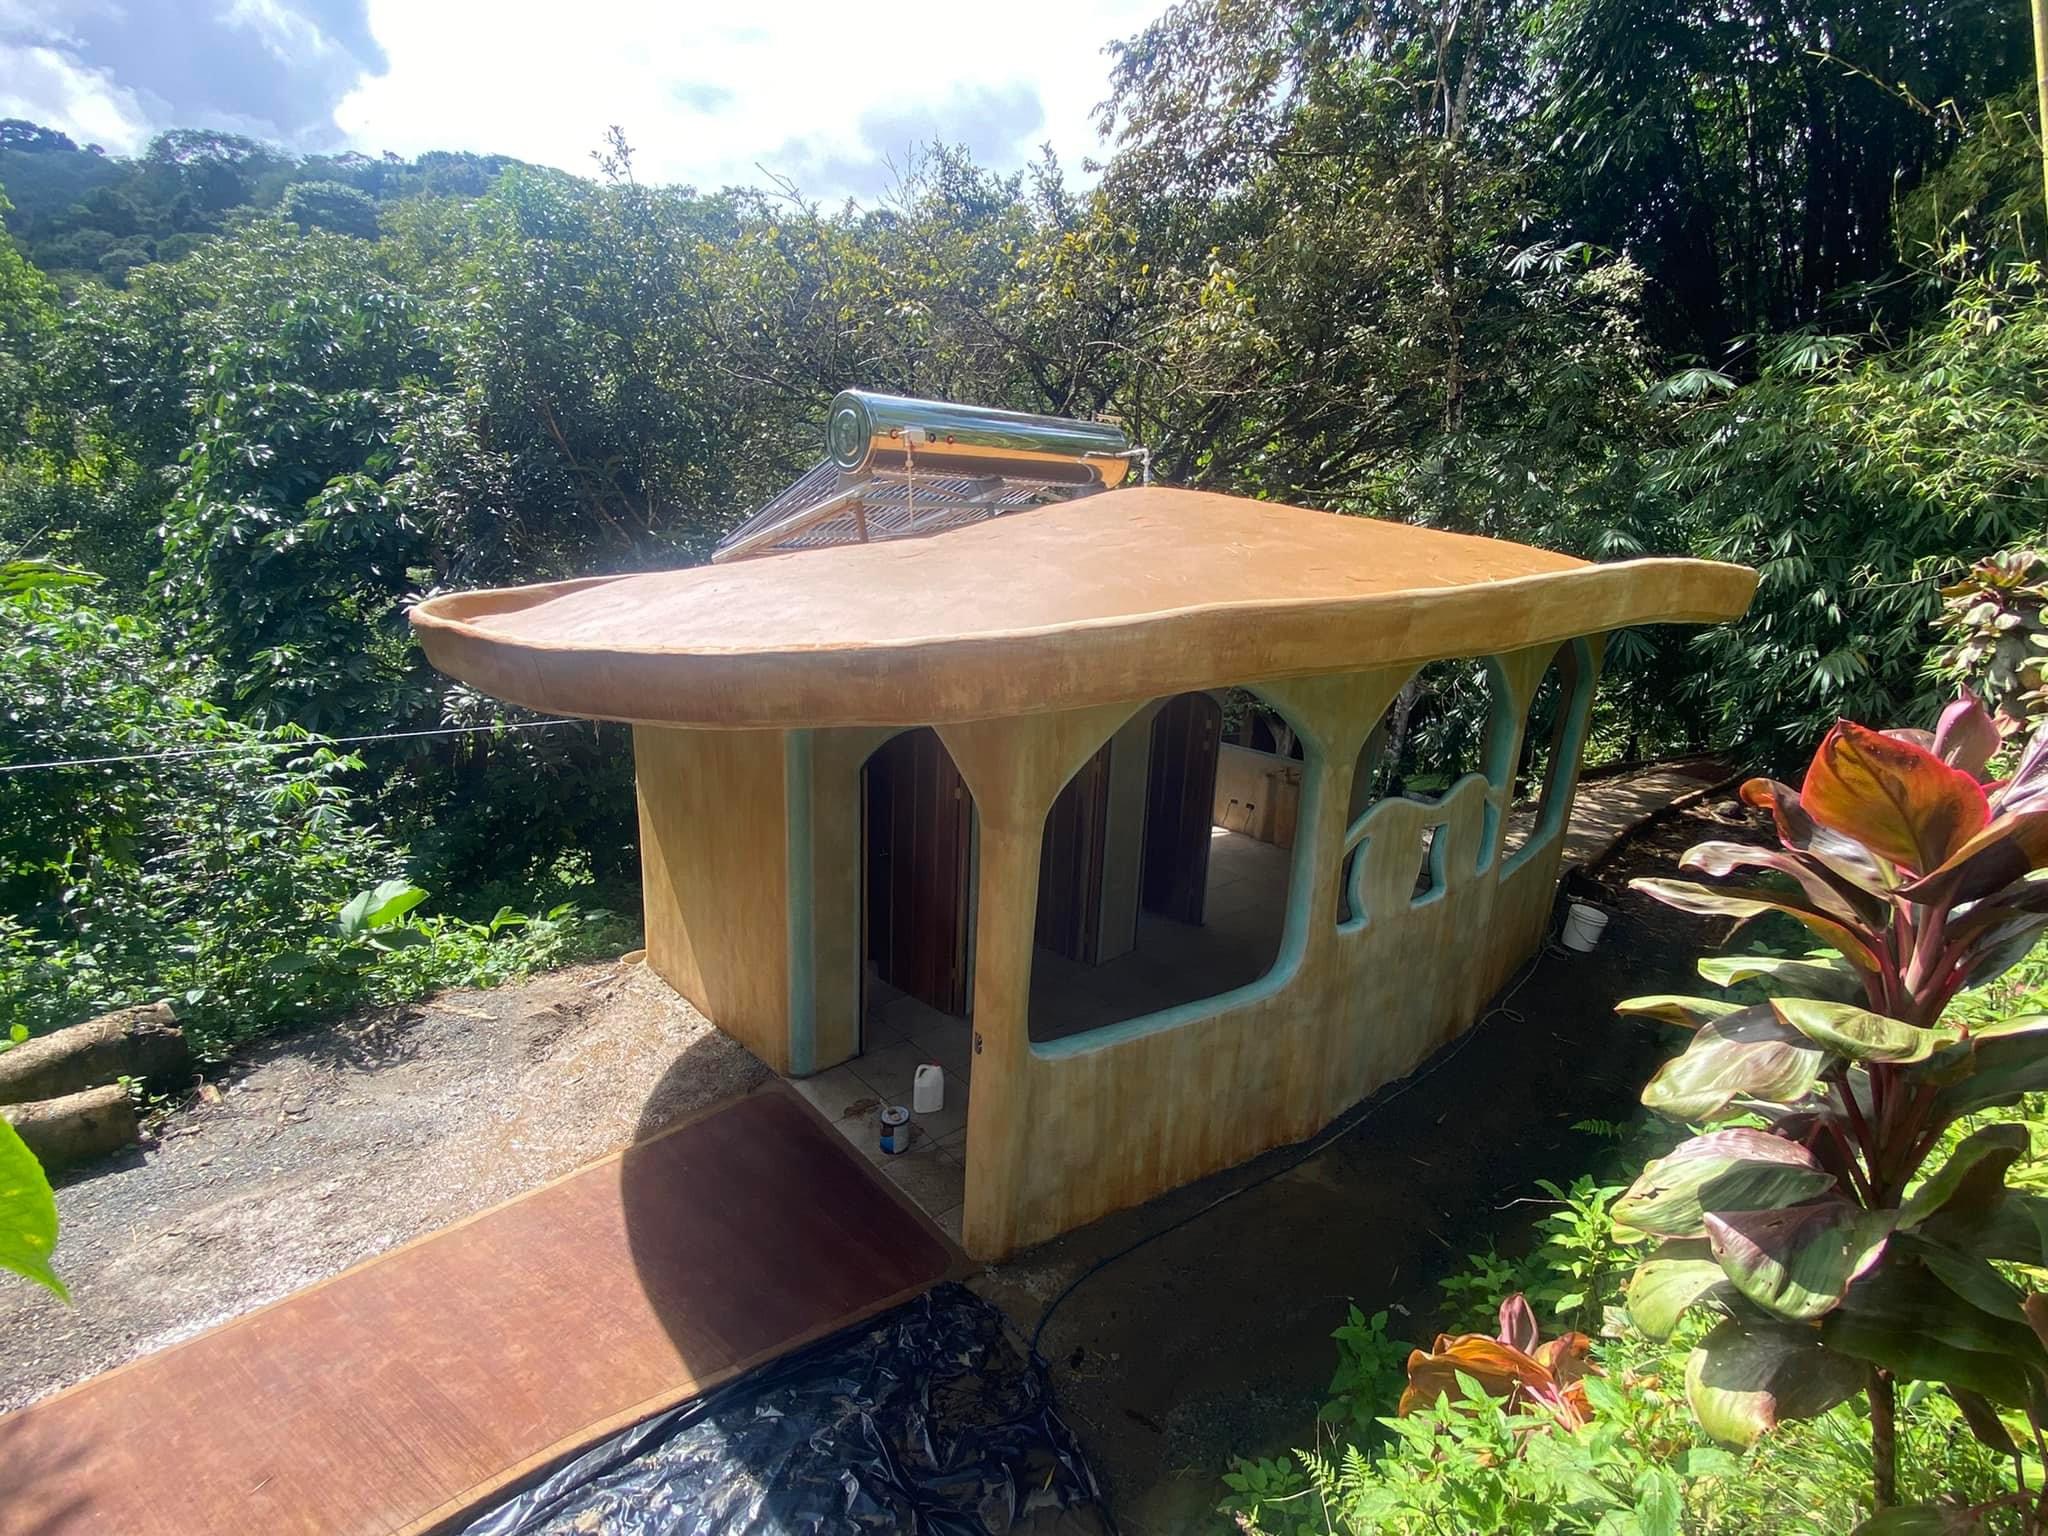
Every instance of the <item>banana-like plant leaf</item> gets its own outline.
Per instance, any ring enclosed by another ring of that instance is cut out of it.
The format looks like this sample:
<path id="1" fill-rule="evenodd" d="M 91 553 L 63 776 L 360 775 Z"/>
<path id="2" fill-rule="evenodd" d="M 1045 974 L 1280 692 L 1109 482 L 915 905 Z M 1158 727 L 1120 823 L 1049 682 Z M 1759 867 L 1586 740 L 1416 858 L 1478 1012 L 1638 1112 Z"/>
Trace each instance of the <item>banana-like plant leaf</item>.
<path id="1" fill-rule="evenodd" d="M 1617 1013 L 1648 1018 L 1690 1029 L 1697 1029 L 1717 1018 L 1739 1011 L 1744 1005 L 1726 1000 L 1664 994 L 1627 999 L 1614 1005 Z"/>
<path id="2" fill-rule="evenodd" d="M 2048 1052 L 2048 1013 L 2019 1013 L 1990 1021 L 1972 1028 L 1969 1038 L 1973 1043 L 2019 1036 L 2037 1036 L 2039 1047 Z"/>
<path id="3" fill-rule="evenodd" d="M 1732 1289 L 1705 1241 L 1682 1240 L 1663 1243 L 1654 1255 L 1640 1263 L 1628 1284 L 1626 1302 L 1629 1316 L 1637 1328 L 1654 1339 L 1667 1338 L 1684 1314 L 1699 1302 Z"/>
<path id="4" fill-rule="evenodd" d="M 8 1121 L 0 1117 L 0 1266 L 44 1286 L 63 1300 L 69 1301 L 68 1290 L 50 1264 L 58 1232 L 58 1214 L 53 1194 L 40 1163 Z"/>
<path id="5" fill-rule="evenodd" d="M 1999 1033 L 1985 1031 L 1939 1053 L 1912 1075 L 1942 1083 L 1933 1110 L 1940 1124 L 1986 1108 L 2013 1105 L 2025 1094 L 2048 1091 L 2048 1033 L 2032 1028 Z"/>
<path id="6" fill-rule="evenodd" d="M 2003 1322 L 2028 1323 L 2022 1308 L 2024 1294 L 2001 1274 L 1991 1261 L 1921 1236 L 1903 1239 L 1901 1246 L 1928 1269 L 1950 1293 L 1971 1306 Z"/>
<path id="7" fill-rule="evenodd" d="M 1703 1428 L 1718 1441 L 1746 1446 L 1783 1421 L 1813 1418 L 1855 1395 L 1868 1380 L 1865 1366 L 1824 1346 L 1819 1331 L 1808 1325 L 1729 1320 L 1717 1325 L 1692 1352 L 1686 1368 L 1687 1397 Z"/>
<path id="8" fill-rule="evenodd" d="M 1804 1147 L 1761 1131 L 1744 1128 L 1710 1132 L 1683 1143 L 1671 1153 L 1648 1164 L 1629 1190 L 1616 1200 L 1611 1210 L 1616 1223 L 1658 1236 L 1684 1239 L 1703 1235 L 1706 1211 L 1764 1211 L 1800 1204 L 1834 1188 L 1834 1181 Z"/>
<path id="9" fill-rule="evenodd" d="M 1899 894 L 1915 900 L 1925 899 L 1954 904 L 1978 900 L 2004 889 L 2031 871 L 2048 865 L 2048 808 L 2000 814 L 1951 853 L 1941 865 L 1902 887 Z"/>
<path id="10" fill-rule="evenodd" d="M 1803 925 L 1858 968 L 1875 974 L 1880 968 L 1876 957 L 1861 935 L 1836 919 L 1787 897 L 1768 897 L 1717 890 L 1694 882 L 1652 878 L 1635 878 L 1630 886 L 1673 908 L 1701 915 L 1733 917 L 1744 920 L 1770 912 L 1781 912 Z"/>
<path id="11" fill-rule="evenodd" d="M 1798 884 L 1815 909 L 1846 923 L 1867 925 L 1884 921 L 1884 902 L 1846 882 L 1839 881 L 1818 861 L 1789 852 L 1726 841 L 1707 841 L 1687 849 L 1679 861 L 1679 869 L 1721 879 L 1744 868 L 1766 869 L 1789 877 Z"/>
<path id="12" fill-rule="evenodd" d="M 1532 1314 L 1528 1314 L 1526 1329 L 1514 1330 L 1527 1349 L 1505 1336 L 1511 1331 L 1507 1308 L 1504 1304 L 1501 1339 L 1478 1334 L 1438 1335 L 1430 1351 L 1413 1350 L 1407 1362 L 1408 1382 L 1396 1410 L 1403 1418 L 1442 1399 L 1462 1399 L 1468 1381 L 1490 1396 L 1506 1399 L 1512 1409 L 1530 1402 L 1550 1411 L 1568 1428 L 1580 1428 L 1592 1417 L 1583 1380 L 1596 1370 L 1590 1359 L 1591 1339 L 1575 1332 L 1538 1343 Z M 1519 1296 L 1510 1299 L 1527 1310 Z"/>
<path id="13" fill-rule="evenodd" d="M 1962 982 L 1963 988 L 1977 988 L 1997 979 L 2029 955 L 2043 932 L 2048 930 L 2048 913 L 2027 913 L 2012 918 L 1988 930 L 1972 944 L 1973 954 Z"/>
<path id="14" fill-rule="evenodd" d="M 2023 1125 L 2008 1123 L 1983 1127 L 1965 1139 L 1942 1166 L 1926 1178 L 1903 1203 L 1897 1216 L 1900 1229 L 1910 1231 L 1945 1209 L 1959 1215 L 1985 1214 L 2006 1197 L 2004 1173 L 2030 1147 L 2030 1135 Z"/>
<path id="15" fill-rule="evenodd" d="M 2003 735 L 1996 722 L 1973 693 L 1966 690 L 1943 710 L 1933 734 L 1931 749 L 1943 761 L 1979 780 L 1983 779 L 1990 760 L 2003 743 Z"/>
<path id="16" fill-rule="evenodd" d="M 428 892 L 403 879 L 391 879 L 357 895 L 341 909 L 339 924 L 342 933 L 350 937 L 390 927 L 428 898 Z"/>
<path id="17" fill-rule="evenodd" d="M 1990 931 L 2023 915 L 2048 913 L 2048 868 L 2030 871 L 2007 887 L 1981 899 L 1957 905 L 1950 914 L 1947 933 L 1950 940 L 1976 942 Z"/>
<path id="18" fill-rule="evenodd" d="M 1739 792 L 1745 803 L 1771 813 L 1781 842 L 1792 851 L 1813 857 L 1850 884 L 1883 897 L 1895 888 L 1903 878 L 1895 868 L 1858 842 L 1816 822 L 1804 809 L 1798 791 L 1778 780 L 1754 778 L 1745 782 Z"/>
<path id="19" fill-rule="evenodd" d="M 1999 808 L 2004 811 L 2028 811 L 2048 806 L 2048 723 L 2044 723 L 2028 741 L 2012 774 L 1998 794 Z"/>
<path id="20" fill-rule="evenodd" d="M 1980 1394 L 1961 1388 L 1949 1388 L 1949 1392 L 1975 1437 L 1998 1454 L 2009 1456 L 2017 1453 L 2016 1445 L 1994 1406 Z"/>
<path id="21" fill-rule="evenodd" d="M 1799 800 L 1804 810 L 1817 822 L 1859 842 L 1880 857 L 1919 876 L 1938 870 L 1988 824 L 1992 818 L 1985 790 L 1973 776 L 1946 763 L 1926 749 L 1843 719 L 1824 737 L 1802 781 Z"/>
<path id="22" fill-rule="evenodd" d="M 1798 996 L 1830 999 L 1846 1002 L 1865 997 L 1865 987 L 1855 971 L 1835 958 L 1793 958 L 1758 955 L 1701 958 L 1696 965 L 1702 978 L 1716 985 L 1729 986 L 1761 978 Z"/>
<path id="23" fill-rule="evenodd" d="M 1822 1336 L 1830 1348 L 1888 1370 L 1902 1379 L 1928 1380 L 1972 1390 L 2009 1407 L 2026 1402 L 2030 1372 L 2048 1368 L 2041 1344 L 2023 1321 L 1999 1317 L 1963 1297 L 1924 1263 L 1925 1245 L 1903 1233 L 1885 1262 L 1851 1285 L 1841 1304 L 1821 1321 Z"/>
<path id="24" fill-rule="evenodd" d="M 2048 1267 L 2048 1198 L 2009 1191 L 1987 1211 L 1961 1210 L 1952 1205 L 1926 1217 L 1916 1229 L 1921 1235 L 1955 1249 L 2001 1262 Z"/>
<path id="25" fill-rule="evenodd" d="M 1866 1211 L 1845 1199 L 1837 1198 L 1775 1210 L 1706 1212 L 1704 1224 L 1714 1257 L 1741 1295 L 1776 1316 L 1799 1322 L 1818 1318 L 1839 1304 L 1850 1283 L 1869 1269 L 1883 1253 L 1894 1220 L 1890 1212 Z"/>
<path id="26" fill-rule="evenodd" d="M 1665 1064 L 1646 1086 L 1640 1098 L 1646 1106 L 1676 1119 L 1700 1123 L 1720 1117 L 1738 1099 L 1756 1099 L 1783 1104 L 1795 1103 L 1812 1091 L 1828 1061 L 1824 1050 L 1778 1018 L 1768 1005 L 1760 1005 L 1731 1013 L 1700 1027 L 1685 1051 Z"/>
<path id="27" fill-rule="evenodd" d="M 1957 1042 L 1955 1031 L 1923 1028 L 1849 1004 L 1809 998 L 1773 998 L 1770 1006 L 1781 1020 L 1807 1038 L 1850 1060 L 1861 1062 L 1906 1063 L 1924 1061 L 1937 1050 Z"/>

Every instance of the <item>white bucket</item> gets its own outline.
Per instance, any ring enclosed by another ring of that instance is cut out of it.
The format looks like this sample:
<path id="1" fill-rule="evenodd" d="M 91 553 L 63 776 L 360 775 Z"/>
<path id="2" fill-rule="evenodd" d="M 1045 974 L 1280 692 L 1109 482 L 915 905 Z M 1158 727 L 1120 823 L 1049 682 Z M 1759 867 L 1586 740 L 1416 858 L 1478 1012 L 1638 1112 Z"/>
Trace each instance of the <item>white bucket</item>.
<path id="1" fill-rule="evenodd" d="M 913 1112 L 919 1115 L 939 1114 L 944 1104 L 944 1075 L 942 1067 L 936 1063 L 925 1063 L 916 1069 L 913 1082 Z"/>
<path id="2" fill-rule="evenodd" d="M 1561 942 L 1569 949 L 1583 953 L 1595 949 L 1612 915 L 1605 910 L 1589 903 L 1575 901 L 1569 904 L 1567 917 L 1561 933 Z"/>

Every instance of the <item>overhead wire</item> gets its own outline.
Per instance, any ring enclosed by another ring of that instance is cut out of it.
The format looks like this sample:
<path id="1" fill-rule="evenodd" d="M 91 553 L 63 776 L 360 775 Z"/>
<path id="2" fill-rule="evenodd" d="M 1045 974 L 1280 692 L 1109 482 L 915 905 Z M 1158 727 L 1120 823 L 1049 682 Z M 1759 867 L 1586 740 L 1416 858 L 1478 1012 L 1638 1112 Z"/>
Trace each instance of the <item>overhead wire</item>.
<path id="1" fill-rule="evenodd" d="M 568 724 L 601 724 L 575 717 L 553 717 L 536 721 L 435 728 L 334 737 L 312 734 L 298 740 L 245 742 L 124 754 L 117 754 L 0 765 L 0 775 L 56 769 L 236 755 L 253 751 L 295 752 L 347 745 L 363 745 L 387 741 L 533 730 Z"/>

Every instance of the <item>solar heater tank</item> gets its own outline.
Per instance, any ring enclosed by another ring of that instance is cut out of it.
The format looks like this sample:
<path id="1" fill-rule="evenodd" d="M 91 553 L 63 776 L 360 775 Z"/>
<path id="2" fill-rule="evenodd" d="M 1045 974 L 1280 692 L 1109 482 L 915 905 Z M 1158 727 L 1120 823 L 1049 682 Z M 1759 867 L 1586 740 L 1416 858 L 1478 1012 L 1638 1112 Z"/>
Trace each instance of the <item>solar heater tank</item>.
<path id="1" fill-rule="evenodd" d="M 1114 425 L 846 389 L 834 398 L 828 415 L 826 451 L 842 473 L 901 472 L 910 467 L 931 474 L 1016 477 L 1093 489 L 1115 489 L 1129 469 L 1130 438 Z"/>

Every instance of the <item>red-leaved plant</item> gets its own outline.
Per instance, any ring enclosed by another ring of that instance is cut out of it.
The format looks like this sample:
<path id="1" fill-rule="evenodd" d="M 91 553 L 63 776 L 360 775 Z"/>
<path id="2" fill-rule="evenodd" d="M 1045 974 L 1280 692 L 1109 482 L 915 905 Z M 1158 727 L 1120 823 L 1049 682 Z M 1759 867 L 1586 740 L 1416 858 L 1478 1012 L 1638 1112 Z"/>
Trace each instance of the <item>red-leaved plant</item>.
<path id="1" fill-rule="evenodd" d="M 1397 1410 L 1403 1416 L 1447 1397 L 1457 1399 L 1464 1396 L 1463 1377 L 1491 1397 L 1503 1399 L 1510 1411 L 1530 1406 L 1544 1410 L 1568 1430 L 1581 1428 L 1593 1417 L 1582 1381 L 1597 1370 L 1590 1361 L 1590 1340 L 1583 1333 L 1569 1332 L 1544 1342 L 1535 1315 L 1522 1293 L 1509 1296 L 1499 1308 L 1499 1334 L 1438 1335 L 1431 1351 L 1413 1350 L 1407 1363 L 1408 1381 Z"/>
<path id="2" fill-rule="evenodd" d="M 1717 1437 L 1745 1444 L 1783 1419 L 1815 1415 L 1865 1389 L 1870 1395 L 1877 1506 L 1894 1502 L 1893 1382 L 1918 1378 L 1946 1386 L 1981 1439 L 2009 1452 L 2001 1407 L 2048 1421 L 2048 1354 L 1998 1260 L 2040 1265 L 2048 1254 L 2048 1202 L 2008 1189 L 2004 1172 L 2029 1146 L 2024 1126 L 1992 1123 L 1973 1131 L 1937 1169 L 1922 1168 L 1955 1121 L 2048 1088 L 2048 1016 L 2015 1017 L 1973 1030 L 1943 1019 L 1958 990 L 1983 985 L 2024 957 L 2048 923 L 2048 731 L 2028 744 L 2008 780 L 1986 779 L 2000 731 L 1973 698 L 1946 709 L 1936 732 L 1877 731 L 1843 720 L 1820 745 L 1799 787 L 1753 778 L 1740 793 L 1774 818 L 1778 848 L 1716 840 L 1689 849 L 1680 868 L 1715 879 L 1758 871 L 1765 881 L 1737 889 L 1676 880 L 1637 880 L 1637 888 L 1686 911 L 1747 918 L 1778 911 L 1801 923 L 1827 947 L 1805 958 L 1703 959 L 1701 975 L 1720 986 L 1758 979 L 1778 995 L 1757 1006 L 1693 997 L 1637 998 L 1621 1008 L 1693 1028 L 1690 1044 L 1647 1085 L 1644 1103 L 1703 1130 L 1649 1167 L 1613 1208 L 1617 1223 L 1662 1241 L 1630 1281 L 1629 1309 L 1638 1326 L 1662 1338 L 1696 1305 L 1722 1314 L 1689 1359 L 1687 1394 L 1703 1425 Z M 2048 1496 L 2032 1516 L 2048 1529 Z"/>

